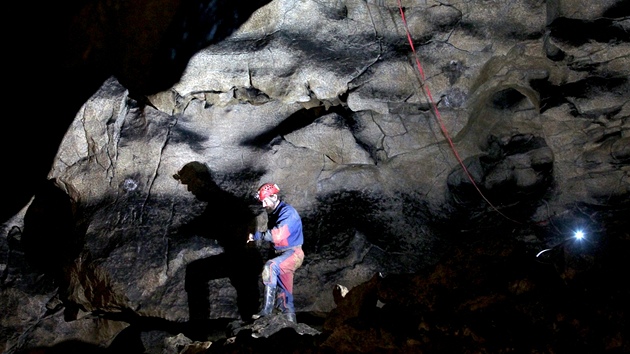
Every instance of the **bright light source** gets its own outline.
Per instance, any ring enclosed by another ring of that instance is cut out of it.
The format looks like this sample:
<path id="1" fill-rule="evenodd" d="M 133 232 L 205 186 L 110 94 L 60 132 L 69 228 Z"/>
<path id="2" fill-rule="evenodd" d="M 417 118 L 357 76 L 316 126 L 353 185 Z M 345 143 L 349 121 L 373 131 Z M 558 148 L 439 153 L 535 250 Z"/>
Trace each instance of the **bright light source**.
<path id="1" fill-rule="evenodd" d="M 584 232 L 581 230 L 577 230 L 579 231 L 576 231 L 574 235 L 576 239 L 580 240 L 581 239 L 584 237 Z"/>

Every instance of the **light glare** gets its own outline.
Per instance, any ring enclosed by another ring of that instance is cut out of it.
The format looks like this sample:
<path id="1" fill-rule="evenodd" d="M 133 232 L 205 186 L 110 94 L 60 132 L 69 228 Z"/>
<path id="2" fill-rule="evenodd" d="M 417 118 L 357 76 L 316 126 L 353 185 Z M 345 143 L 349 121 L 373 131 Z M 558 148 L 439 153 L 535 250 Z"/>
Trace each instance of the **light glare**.
<path id="1" fill-rule="evenodd" d="M 579 230 L 575 232 L 575 235 L 576 239 L 580 240 L 581 239 L 584 237 L 584 234 L 582 230 Z"/>

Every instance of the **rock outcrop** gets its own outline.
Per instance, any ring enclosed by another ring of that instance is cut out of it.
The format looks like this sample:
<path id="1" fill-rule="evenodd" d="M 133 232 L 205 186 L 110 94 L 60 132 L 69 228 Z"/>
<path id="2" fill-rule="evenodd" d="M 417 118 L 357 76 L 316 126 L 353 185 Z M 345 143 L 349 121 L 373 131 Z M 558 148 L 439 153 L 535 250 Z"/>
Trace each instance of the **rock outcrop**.
<path id="1" fill-rule="evenodd" d="M 27 140 L 1 150 L 7 158 L 4 189 L 17 189 L 7 194 L 0 231 L 0 304 L 3 311 L 0 343 L 4 354 L 74 351 L 160 353 L 224 353 L 277 351 L 290 353 L 419 352 L 625 352 L 630 346 L 622 326 L 627 322 L 629 287 L 622 270 L 628 267 L 630 194 L 630 8 L 627 1 L 591 1 L 575 0 L 496 2 L 316 1 L 281 0 L 254 2 L 237 12 L 230 3 L 162 1 L 69 4 L 66 18 L 48 21 L 66 51 L 34 72 L 65 68 L 43 77 L 72 86 L 66 91 L 52 88 L 42 113 L 60 118 L 46 122 L 24 119 L 10 128 L 18 135 L 42 139 L 42 151 L 26 152 Z M 303 217 L 306 259 L 294 278 L 298 324 L 286 323 L 280 316 L 248 321 L 260 304 L 260 270 L 270 251 L 263 244 L 246 243 L 247 233 L 265 227 L 266 216 L 253 196 L 258 185 L 270 181 L 280 184 L 282 198 L 294 206 Z M 584 241 L 572 238 L 578 228 L 586 233 Z"/>

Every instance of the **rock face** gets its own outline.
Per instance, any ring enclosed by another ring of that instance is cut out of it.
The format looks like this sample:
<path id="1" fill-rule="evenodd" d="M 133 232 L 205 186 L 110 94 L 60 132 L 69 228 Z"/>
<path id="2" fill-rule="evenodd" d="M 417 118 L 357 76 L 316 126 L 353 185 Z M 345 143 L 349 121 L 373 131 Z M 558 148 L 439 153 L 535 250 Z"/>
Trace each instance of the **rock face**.
<path id="1" fill-rule="evenodd" d="M 19 190 L 3 210 L 0 244 L 2 325 L 0 335 L 4 354 L 70 350 L 211 353 L 276 350 L 282 340 L 285 352 L 603 352 L 618 353 L 630 350 L 622 325 L 627 322 L 629 287 L 622 269 L 628 269 L 630 197 L 630 8 L 627 1 L 522 1 L 499 2 L 313 1 L 283 0 L 251 2 L 251 8 L 234 10 L 228 2 L 186 4 L 166 1 L 128 1 L 122 8 L 99 2 L 69 5 L 68 16 L 59 20 L 59 40 L 70 44 L 64 58 L 45 65 L 64 67 L 56 75 L 74 85 L 69 92 L 54 92 L 44 101 L 61 104 L 57 122 L 15 124 L 15 133 L 44 137 L 45 150 L 35 158 L 21 149 L 1 149 L 11 173 L 4 174 Z M 294 278 L 298 325 L 267 317 L 254 323 L 247 321 L 260 305 L 260 269 L 270 255 L 266 243 L 246 243 L 247 233 L 266 226 L 266 215 L 253 196 L 258 186 L 269 181 L 280 184 L 282 198 L 299 210 L 304 223 L 306 259 Z M 14 172 L 22 168 L 35 174 L 20 182 Z M 584 241 L 572 238 L 578 228 L 586 232 Z"/>

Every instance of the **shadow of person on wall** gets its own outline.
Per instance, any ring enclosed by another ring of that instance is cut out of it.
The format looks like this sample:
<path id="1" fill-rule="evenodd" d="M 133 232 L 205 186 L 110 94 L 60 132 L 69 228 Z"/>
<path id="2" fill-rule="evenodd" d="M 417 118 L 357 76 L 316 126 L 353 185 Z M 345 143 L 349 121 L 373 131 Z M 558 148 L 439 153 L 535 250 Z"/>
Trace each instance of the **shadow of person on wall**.
<path id="1" fill-rule="evenodd" d="M 242 320 L 247 321 L 257 312 L 260 303 L 259 277 L 263 264 L 263 258 L 255 245 L 247 243 L 248 233 L 254 230 L 256 216 L 246 201 L 222 189 L 216 184 L 208 167 L 202 163 L 195 161 L 185 164 L 173 177 L 181 182 L 198 200 L 207 202 L 207 206 L 203 213 L 178 230 L 180 234 L 194 234 L 216 240 L 225 252 L 216 255 L 196 260 L 188 264 L 186 269 L 185 288 L 188 297 L 190 321 L 202 323 L 210 318 L 210 295 L 208 282 L 213 279 L 229 278 L 236 291 L 238 311 Z"/>

